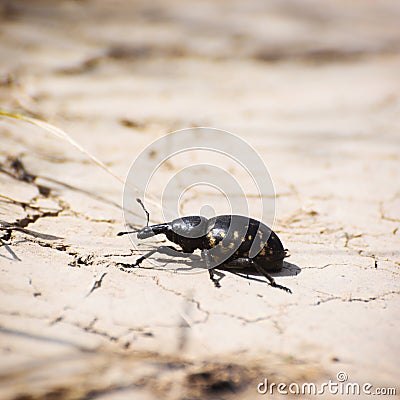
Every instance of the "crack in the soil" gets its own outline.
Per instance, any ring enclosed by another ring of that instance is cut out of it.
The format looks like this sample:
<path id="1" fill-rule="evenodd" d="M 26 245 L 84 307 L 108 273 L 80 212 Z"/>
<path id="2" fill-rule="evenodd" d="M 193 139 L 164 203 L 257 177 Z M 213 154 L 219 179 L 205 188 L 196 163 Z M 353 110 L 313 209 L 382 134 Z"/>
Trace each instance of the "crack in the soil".
<path id="1" fill-rule="evenodd" d="M 60 209 L 52 211 L 43 211 L 39 209 L 40 213 L 30 215 L 25 217 L 21 219 L 17 219 L 14 223 L 17 227 L 24 228 L 25 228 L 29 225 L 34 223 L 38 221 L 39 219 L 49 217 L 57 217 L 65 210 L 61 209 Z"/>
<path id="2" fill-rule="evenodd" d="M 122 266 L 117 269 L 126 273 L 134 273 L 135 276 L 143 278 L 149 278 L 153 280 L 156 284 L 158 286 L 162 289 L 184 299 L 185 300 L 192 303 L 196 306 L 197 310 L 205 314 L 204 320 L 190 321 L 191 324 L 202 324 L 207 322 L 209 317 L 210 312 L 202 308 L 200 302 L 185 294 L 176 290 L 168 288 L 160 283 L 159 277 L 155 276 L 149 276 L 138 274 L 136 270 L 143 269 L 148 269 L 153 270 L 153 268 L 137 268 L 127 269 Z M 115 265 L 119 265 L 122 263 L 115 263 Z"/>
<path id="3" fill-rule="evenodd" d="M 105 271 L 98 279 L 96 279 L 92 287 L 85 297 L 91 296 L 89 295 L 95 290 L 101 288 L 102 282 L 104 278 L 107 274 Z"/>
<path id="4" fill-rule="evenodd" d="M 372 302 L 377 300 L 381 300 L 388 296 L 395 294 L 400 294 L 400 291 L 391 291 L 380 294 L 381 295 L 372 296 L 364 298 L 358 297 L 350 297 L 346 298 L 339 296 L 332 296 L 328 298 L 319 300 L 315 303 L 309 305 L 316 306 L 332 301 L 337 300 L 344 302 L 362 302 L 367 303 Z"/>
<path id="5" fill-rule="evenodd" d="M 272 320 L 273 316 L 269 316 L 259 317 L 252 319 L 246 318 L 242 316 L 233 314 L 226 312 L 214 312 L 213 315 L 219 315 L 226 316 L 230 318 L 235 319 L 242 322 L 244 324 L 242 325 L 249 324 L 253 324 L 264 321 L 269 320 L 273 321 Z"/>
<path id="6" fill-rule="evenodd" d="M 111 335 L 105 331 L 100 330 L 96 328 L 95 327 L 96 322 L 98 321 L 98 317 L 94 317 L 89 323 L 90 324 L 81 324 L 77 322 L 65 321 L 64 319 L 63 322 L 77 327 L 85 331 L 86 332 L 100 336 L 106 339 L 111 342 L 118 343 L 119 339 L 117 336 Z M 123 336 L 125 335 L 120 335 Z"/>
<path id="7" fill-rule="evenodd" d="M 200 301 L 194 299 L 194 298 L 190 297 L 187 295 L 174 289 L 171 289 L 160 283 L 160 281 L 159 277 L 153 276 L 152 278 L 156 285 L 166 291 L 174 294 L 177 296 L 182 298 L 187 301 L 192 303 L 196 305 L 197 310 L 205 315 L 204 319 L 200 320 L 193 320 L 187 321 L 187 318 L 184 318 L 186 322 L 190 322 L 189 323 L 194 325 L 199 324 L 203 324 L 207 322 L 209 318 L 210 314 L 210 312 L 206 310 L 201 307 Z"/>
<path id="8" fill-rule="evenodd" d="M 387 202 L 389 203 L 393 201 L 399 197 L 399 193 L 396 193 L 392 198 L 386 201 L 380 201 L 379 204 L 379 208 L 380 218 L 383 220 L 391 222 L 400 222 L 400 218 L 394 218 L 386 216 L 384 210 L 384 203 Z"/>
<path id="9" fill-rule="evenodd" d="M 378 260 L 373 256 L 359 254 L 359 252 L 356 252 L 361 256 L 366 257 L 372 259 L 373 261 L 373 265 L 371 266 L 367 266 L 359 264 L 353 263 L 347 262 L 349 263 L 329 263 L 322 266 L 314 266 L 316 267 L 304 266 L 303 265 L 302 270 L 322 270 L 326 268 L 338 266 L 347 266 L 354 267 L 367 271 L 372 269 L 376 269 L 380 271 L 384 271 L 395 275 L 400 275 L 400 272 L 398 272 L 381 267 L 379 264 L 380 261 L 384 261 L 393 262 L 390 260 Z M 394 262 L 395 264 L 399 264 L 398 262 Z"/>
<path id="10" fill-rule="evenodd" d="M 278 333 L 279 335 L 283 335 L 284 331 L 285 331 L 284 329 L 279 323 L 276 319 L 271 319 L 271 321 L 274 327 Z"/>

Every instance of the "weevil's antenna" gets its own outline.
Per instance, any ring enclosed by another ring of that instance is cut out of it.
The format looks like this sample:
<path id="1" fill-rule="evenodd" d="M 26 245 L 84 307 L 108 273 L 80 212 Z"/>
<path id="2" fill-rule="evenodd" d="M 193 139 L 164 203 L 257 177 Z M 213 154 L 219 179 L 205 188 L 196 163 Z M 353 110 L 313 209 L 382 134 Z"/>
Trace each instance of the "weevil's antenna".
<path id="1" fill-rule="evenodd" d="M 147 218 L 147 222 L 146 227 L 150 226 L 149 225 L 149 213 L 145 207 L 141 199 L 140 198 L 136 198 L 136 201 L 139 203 L 146 214 Z M 123 235 L 132 233 L 136 233 L 141 230 L 141 228 L 130 231 L 126 231 L 120 232 L 116 235 L 118 236 L 122 236 Z"/>
<path id="2" fill-rule="evenodd" d="M 136 198 L 136 200 L 141 206 L 146 214 L 147 218 L 147 222 L 146 226 L 148 227 L 149 223 L 149 213 L 146 209 L 141 199 L 140 198 Z"/>

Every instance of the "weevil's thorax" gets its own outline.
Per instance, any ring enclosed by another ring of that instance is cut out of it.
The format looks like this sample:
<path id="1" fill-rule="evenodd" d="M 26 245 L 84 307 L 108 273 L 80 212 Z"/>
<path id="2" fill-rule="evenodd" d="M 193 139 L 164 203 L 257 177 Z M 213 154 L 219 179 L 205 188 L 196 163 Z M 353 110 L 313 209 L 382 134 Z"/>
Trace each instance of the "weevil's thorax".
<path id="1" fill-rule="evenodd" d="M 165 234 L 169 240 L 181 246 L 184 251 L 190 252 L 197 248 L 201 248 L 203 237 L 207 234 L 208 219 L 204 217 L 200 216 L 188 216 L 176 219 L 169 223 L 169 228 Z"/>

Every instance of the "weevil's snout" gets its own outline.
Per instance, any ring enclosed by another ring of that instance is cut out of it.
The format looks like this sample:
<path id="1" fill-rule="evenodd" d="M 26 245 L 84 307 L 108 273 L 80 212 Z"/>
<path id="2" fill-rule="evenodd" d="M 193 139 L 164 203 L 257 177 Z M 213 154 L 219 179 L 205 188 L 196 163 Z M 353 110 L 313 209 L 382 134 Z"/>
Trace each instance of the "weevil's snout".
<path id="1" fill-rule="evenodd" d="M 145 239 L 151 237 L 155 235 L 155 233 L 152 228 L 153 227 L 145 227 L 137 232 L 137 235 L 138 239 Z"/>

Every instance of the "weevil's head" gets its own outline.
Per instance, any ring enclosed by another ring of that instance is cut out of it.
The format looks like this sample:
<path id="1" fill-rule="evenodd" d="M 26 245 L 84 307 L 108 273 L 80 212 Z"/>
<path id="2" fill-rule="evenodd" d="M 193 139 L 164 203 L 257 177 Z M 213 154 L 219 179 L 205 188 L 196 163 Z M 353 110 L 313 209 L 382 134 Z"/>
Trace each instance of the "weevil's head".
<path id="1" fill-rule="evenodd" d="M 155 234 L 153 231 L 151 226 L 146 226 L 137 232 L 137 235 L 138 239 L 145 239 L 154 236 Z"/>
<path id="2" fill-rule="evenodd" d="M 136 232 L 137 234 L 138 239 L 145 239 L 159 234 L 166 233 L 168 229 L 168 224 L 159 224 L 155 225 L 147 226 L 141 229 Z"/>
<path id="3" fill-rule="evenodd" d="M 135 229 L 130 231 L 120 232 L 116 235 L 121 236 L 127 234 L 136 233 L 138 239 L 144 239 L 160 234 L 166 234 L 170 229 L 170 224 L 161 224 L 153 225 L 149 226 L 149 214 L 145 207 L 143 203 L 140 199 L 136 199 L 137 201 L 141 206 L 145 212 L 147 217 L 147 222 L 145 227 L 140 229 Z"/>

